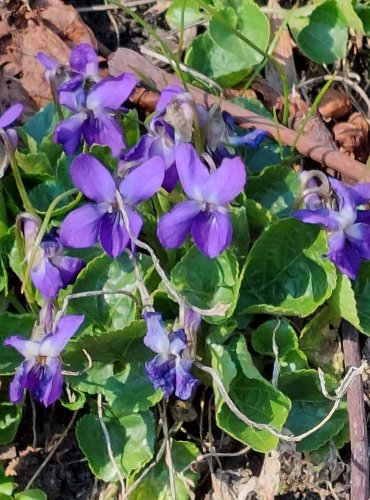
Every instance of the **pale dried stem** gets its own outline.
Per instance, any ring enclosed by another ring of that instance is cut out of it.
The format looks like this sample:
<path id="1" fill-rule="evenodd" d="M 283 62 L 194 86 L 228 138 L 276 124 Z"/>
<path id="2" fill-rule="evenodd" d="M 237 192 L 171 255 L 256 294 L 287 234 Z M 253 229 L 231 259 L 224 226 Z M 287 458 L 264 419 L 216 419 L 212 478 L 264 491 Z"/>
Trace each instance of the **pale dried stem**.
<path id="1" fill-rule="evenodd" d="M 107 428 L 103 419 L 102 397 L 101 393 L 98 393 L 97 398 L 97 402 L 98 418 L 103 432 L 107 450 L 109 458 L 116 473 L 120 482 L 121 490 L 122 497 L 124 497 L 126 488 L 125 489 L 125 484 L 124 479 L 118 466 L 114 456 L 111 444 L 109 433 Z"/>
<path id="2" fill-rule="evenodd" d="M 244 415 L 230 398 L 224 385 L 217 371 L 210 367 L 208 367 L 195 360 L 194 365 L 211 376 L 214 383 L 231 412 L 247 425 L 260 430 L 265 430 L 281 440 L 291 442 L 297 442 L 301 441 L 321 428 L 328 422 L 340 405 L 342 397 L 354 381 L 363 371 L 367 365 L 364 363 L 358 370 L 350 372 L 344 377 L 341 384 L 336 391 L 338 395 L 335 400 L 333 406 L 326 417 L 315 426 L 304 433 L 295 436 L 283 434 L 267 424 L 258 423 L 253 421 Z"/>

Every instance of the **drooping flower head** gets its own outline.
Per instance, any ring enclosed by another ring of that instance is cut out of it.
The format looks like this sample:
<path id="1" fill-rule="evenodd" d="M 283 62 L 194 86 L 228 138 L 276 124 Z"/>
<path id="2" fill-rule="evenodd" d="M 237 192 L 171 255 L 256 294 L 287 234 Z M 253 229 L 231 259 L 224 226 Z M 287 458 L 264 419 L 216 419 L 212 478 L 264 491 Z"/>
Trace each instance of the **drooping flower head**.
<path id="1" fill-rule="evenodd" d="M 162 216 L 158 225 L 157 235 L 161 243 L 167 248 L 177 248 L 181 246 L 189 234 L 202 252 L 210 258 L 215 258 L 227 248 L 231 242 L 232 236 L 232 226 L 229 211 L 229 203 L 235 199 L 242 191 L 246 182 L 246 172 L 242 160 L 238 157 L 231 159 L 225 158 L 218 169 L 210 171 L 199 158 L 193 146 L 188 143 L 178 147 L 176 151 L 176 164 L 181 184 L 189 199 L 177 205 L 168 213 Z"/>
<path id="2" fill-rule="evenodd" d="M 130 235 L 138 238 L 143 222 L 141 215 L 136 211 L 135 206 L 150 198 L 160 189 L 164 175 L 164 167 L 163 160 L 158 157 L 154 157 L 128 173 L 121 182 L 117 185 L 110 172 L 94 157 L 88 154 L 81 154 L 71 164 L 71 175 L 74 185 L 88 198 L 94 202 L 86 204 L 68 214 L 61 227 L 60 233 L 62 242 L 64 245 L 76 248 L 86 248 L 92 246 L 99 240 L 106 253 L 113 258 L 119 256 L 124 250 L 130 241 Z M 130 232 L 127 231 L 123 215 L 123 210 L 128 220 Z"/>
<path id="3" fill-rule="evenodd" d="M 64 254 L 64 248 L 55 229 L 50 232 L 44 236 L 39 247 L 34 256 L 33 263 L 30 275 L 33 283 L 44 299 L 49 299 L 56 298 L 60 290 L 72 283 L 85 264 L 82 259 L 66 256 Z M 22 224 L 23 233 L 25 238 L 26 259 L 28 263 L 32 257 L 36 238 L 40 227 L 40 222 L 33 216 L 29 214 L 22 214 L 19 218 Z"/>
<path id="4" fill-rule="evenodd" d="M 36 400 L 48 407 L 61 396 L 63 383 L 61 353 L 67 344 L 69 340 L 76 332 L 81 325 L 84 319 L 84 315 L 69 315 L 61 318 L 57 324 L 54 332 L 47 333 L 42 340 L 36 341 L 31 339 L 27 339 L 17 335 L 8 337 L 4 342 L 4 346 L 11 346 L 17 350 L 25 359 L 18 368 L 9 389 L 9 397 L 11 402 L 16 403 L 20 403 L 23 397 L 24 390 L 28 389 Z"/>
<path id="5" fill-rule="evenodd" d="M 355 279 L 359 271 L 361 260 L 370 260 L 370 211 L 357 208 L 369 202 L 370 198 L 370 183 L 359 184 L 352 187 L 346 186 L 338 180 L 330 177 L 329 182 L 335 197 L 335 207 L 319 206 L 316 200 L 310 202 L 310 208 L 298 210 L 292 215 L 304 222 L 312 224 L 319 224 L 327 230 L 328 238 L 329 252 L 327 256 L 338 268 L 342 272 L 352 279 Z"/>
<path id="6" fill-rule="evenodd" d="M 145 345 L 157 354 L 152 361 L 146 363 L 146 369 L 148 376 L 155 388 L 161 388 L 167 401 L 172 394 L 179 398 L 185 400 L 189 399 L 199 382 L 191 373 L 193 361 L 188 357 L 187 348 L 187 338 L 183 329 L 168 333 L 163 324 L 161 314 L 154 312 L 147 312 L 143 315 L 147 325 L 147 333 L 144 339 Z"/>

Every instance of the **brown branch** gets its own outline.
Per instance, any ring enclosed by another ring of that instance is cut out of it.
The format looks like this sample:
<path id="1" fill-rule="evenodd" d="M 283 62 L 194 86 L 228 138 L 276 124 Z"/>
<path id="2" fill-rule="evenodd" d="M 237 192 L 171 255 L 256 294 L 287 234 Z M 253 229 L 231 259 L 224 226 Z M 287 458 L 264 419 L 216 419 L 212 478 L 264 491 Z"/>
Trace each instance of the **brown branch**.
<path id="1" fill-rule="evenodd" d="M 348 411 L 350 432 L 351 452 L 351 498 L 355 500 L 369 500 L 369 468 L 368 451 L 367 428 L 363 395 L 362 377 L 357 377 L 349 388 L 347 394 Z M 344 320 L 342 329 L 343 333 L 343 346 L 345 366 L 347 370 L 351 367 L 357 367 L 360 365 L 359 336 L 358 331 Z"/>
<path id="2" fill-rule="evenodd" d="M 271 137 L 287 146 L 292 146 L 296 138 L 296 132 L 281 125 L 277 127 L 273 121 L 242 108 L 226 100 L 221 100 L 217 97 L 212 95 L 193 86 L 188 86 L 195 100 L 209 107 L 215 103 L 219 103 L 222 110 L 227 111 L 239 122 L 240 126 L 245 128 L 254 127 L 267 131 Z M 302 135 L 296 147 L 299 153 L 310 158 L 355 180 L 370 181 L 370 174 L 365 169 L 365 165 L 337 151 L 333 151 L 326 145 L 308 136 Z M 180 84 L 178 77 L 156 67 L 135 51 L 121 47 L 109 58 L 109 65 L 110 73 L 115 76 L 125 71 L 137 72 L 139 77 L 145 77 L 153 82 L 159 90 L 169 84 Z M 141 92 L 141 103 L 145 97 Z M 151 92 L 150 98 L 153 105 L 153 96 Z"/>

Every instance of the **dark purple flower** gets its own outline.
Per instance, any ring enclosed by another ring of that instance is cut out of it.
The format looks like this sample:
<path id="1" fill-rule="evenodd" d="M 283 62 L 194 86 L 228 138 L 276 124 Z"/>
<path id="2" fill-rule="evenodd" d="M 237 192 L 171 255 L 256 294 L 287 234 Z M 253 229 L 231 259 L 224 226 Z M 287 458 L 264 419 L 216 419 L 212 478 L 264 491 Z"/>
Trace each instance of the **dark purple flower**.
<path id="1" fill-rule="evenodd" d="M 173 128 L 162 118 L 155 118 L 150 123 L 148 133 L 142 136 L 137 145 L 124 154 L 119 168 L 120 172 L 124 172 L 127 168 L 147 161 L 154 156 L 158 156 L 163 159 L 165 167 L 165 175 L 163 183 L 163 187 L 169 192 L 173 190 L 178 180 L 178 176 L 175 161 L 175 155 L 176 147 Z"/>
<path id="2" fill-rule="evenodd" d="M 337 267 L 340 271 L 348 276 L 352 279 L 355 279 L 359 271 L 361 260 L 370 260 L 370 210 L 358 210 L 357 207 L 369 202 L 370 198 L 370 183 L 366 183 L 351 187 L 346 186 L 341 182 L 335 179 L 329 178 L 330 185 L 335 195 L 338 208 L 334 209 L 325 207 L 320 207 L 313 209 L 304 209 L 294 212 L 293 216 L 304 222 L 314 224 L 321 224 L 327 231 L 328 236 L 329 252 L 327 256 Z"/>
<path id="3" fill-rule="evenodd" d="M 232 226 L 229 211 L 229 203 L 242 192 L 246 181 L 246 172 L 242 160 L 238 157 L 223 160 L 219 168 L 213 171 L 209 171 L 199 158 L 193 146 L 189 144 L 185 144 L 178 147 L 176 151 L 176 164 L 181 184 L 186 194 L 190 199 L 177 205 L 168 213 L 162 216 L 158 225 L 157 235 L 162 244 L 168 248 L 176 248 L 182 245 L 190 233 L 195 243 L 204 254 L 211 258 L 215 258 L 227 248 L 232 238 Z"/>
<path id="4" fill-rule="evenodd" d="M 99 240 L 106 253 L 113 258 L 117 257 L 124 251 L 130 240 L 130 236 L 126 229 L 122 212 L 126 214 L 130 228 L 130 232 L 134 237 L 138 237 L 143 223 L 142 218 L 135 209 L 136 205 L 150 198 L 160 189 L 164 175 L 164 167 L 163 160 L 158 157 L 154 157 L 128 173 L 120 183 L 118 187 L 110 172 L 95 158 L 88 154 L 82 154 L 75 159 L 71 166 L 71 175 L 74 185 L 88 198 L 96 202 L 87 204 L 71 212 L 62 223 L 60 233 L 63 244 L 76 248 L 84 248 L 92 246 Z"/>
<path id="5" fill-rule="evenodd" d="M 57 324 L 54 333 L 48 333 L 41 341 L 29 340 L 17 335 L 9 337 L 4 341 L 4 346 L 13 346 L 25 359 L 18 368 L 9 389 L 9 397 L 11 402 L 18 403 L 22 401 L 24 389 L 28 389 L 36 400 L 46 406 L 50 405 L 60 397 L 62 390 L 63 383 L 61 353 L 70 339 L 76 332 L 81 325 L 84 319 L 84 315 L 69 315 L 61 318 Z"/>
<path id="6" fill-rule="evenodd" d="M 44 299 L 49 299 L 56 298 L 61 289 L 72 283 L 85 264 L 81 259 L 63 255 L 64 249 L 55 230 L 44 236 L 34 258 L 30 276 L 33 283 Z M 26 255 L 27 262 L 31 258 L 31 254 L 33 250 L 36 237 L 40 227 L 40 223 L 36 218 L 29 214 L 25 214 L 20 217 L 23 223 L 23 231 L 25 239 Z"/>
<path id="7" fill-rule="evenodd" d="M 79 146 L 82 137 L 89 146 L 96 144 L 110 146 L 113 156 L 118 156 L 125 145 L 121 128 L 115 116 L 115 111 L 119 110 L 124 101 L 129 97 L 137 82 L 136 76 L 129 73 L 125 73 L 115 78 L 108 78 L 103 81 L 94 84 L 88 92 L 80 88 L 78 77 L 74 78 L 64 86 L 64 90 L 60 92 L 60 101 L 75 114 L 61 122 L 55 127 L 54 138 L 55 142 L 62 144 L 65 152 L 69 155 L 75 153 Z"/>
<path id="8" fill-rule="evenodd" d="M 147 325 L 147 333 L 144 339 L 145 345 L 158 355 L 154 359 L 145 365 L 148 376 L 155 388 L 161 388 L 167 401 L 173 393 L 179 398 L 185 400 L 189 398 L 199 382 L 190 372 L 193 362 L 187 355 L 187 338 L 183 329 L 168 334 L 163 324 L 161 314 L 154 312 L 147 312 L 143 314 Z"/>
<path id="9" fill-rule="evenodd" d="M 0 129 L 3 129 L 9 141 L 10 145 L 13 149 L 16 149 L 18 141 L 18 136 L 16 130 L 12 128 L 7 128 L 23 113 L 23 107 L 19 102 L 5 111 L 0 117 Z"/>

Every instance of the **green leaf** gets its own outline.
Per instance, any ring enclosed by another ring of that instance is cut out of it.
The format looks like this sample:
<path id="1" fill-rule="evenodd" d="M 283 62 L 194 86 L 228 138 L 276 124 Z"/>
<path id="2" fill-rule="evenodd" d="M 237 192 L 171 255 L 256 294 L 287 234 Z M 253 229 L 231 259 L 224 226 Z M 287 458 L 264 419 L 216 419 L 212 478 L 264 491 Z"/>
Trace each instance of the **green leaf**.
<path id="1" fill-rule="evenodd" d="M 199 251 L 196 247 L 192 247 L 175 266 L 171 273 L 171 281 L 179 291 L 188 299 L 191 304 L 204 309 L 209 309 L 218 304 L 228 304 L 229 308 L 223 317 L 217 316 L 204 318 L 206 322 L 217 323 L 223 321 L 230 316 L 234 308 L 238 285 L 238 263 L 235 257 L 231 251 L 227 250 L 218 257 L 214 259 L 210 259 Z"/>
<path id="2" fill-rule="evenodd" d="M 271 214 L 281 218 L 289 217 L 295 208 L 297 197 L 298 199 L 300 188 L 300 183 L 298 175 L 290 168 L 282 166 L 267 167 L 259 176 L 253 176 L 249 179 L 246 190 L 247 196 L 259 203 L 265 208 L 269 210 Z"/>
<path id="3" fill-rule="evenodd" d="M 184 8 L 184 25 L 185 27 L 194 23 L 203 18 L 204 14 L 200 11 L 198 2 L 195 0 L 173 0 L 170 6 L 167 10 L 165 18 L 167 22 L 171 28 L 180 28 L 181 26 L 182 12 Z"/>
<path id="4" fill-rule="evenodd" d="M 221 10 L 212 17 L 209 24 L 209 29 L 211 37 L 216 43 L 230 54 L 243 62 L 245 68 L 251 68 L 259 63 L 263 60 L 263 55 L 254 49 L 234 33 L 235 30 L 249 40 L 263 52 L 267 50 L 270 34 L 268 18 L 263 14 L 258 5 L 252 2 L 246 2 L 238 8 L 237 11 L 232 8 L 226 8 Z"/>
<path id="5" fill-rule="evenodd" d="M 251 111 L 261 116 L 271 119 L 273 118 L 273 116 L 258 99 L 251 97 L 246 97 L 236 97 L 231 99 L 231 102 L 243 108 Z"/>
<path id="6" fill-rule="evenodd" d="M 340 318 L 336 312 L 330 307 L 325 307 L 313 317 L 310 322 L 306 324 L 301 332 L 299 343 L 300 348 L 306 355 L 311 364 L 319 367 L 330 374 L 337 376 L 343 372 L 343 355 L 338 336 L 338 330 Z"/>
<path id="7" fill-rule="evenodd" d="M 16 405 L 12 403 L 4 402 L 0 402 L 0 444 L 5 444 L 9 443 L 13 441 L 15 437 L 21 420 L 22 414 L 22 404 Z"/>
<path id="8" fill-rule="evenodd" d="M 34 489 L 30 490 L 24 491 L 15 495 L 15 500 L 47 500 L 47 496 L 42 490 L 38 489 Z"/>
<path id="9" fill-rule="evenodd" d="M 348 36 L 347 32 L 348 28 L 347 22 L 335 0 L 327 0 L 316 7 L 308 17 L 305 12 L 299 9 L 289 17 L 289 27 L 301 51 L 310 59 L 319 64 L 328 64 L 345 57 Z"/>
<path id="10" fill-rule="evenodd" d="M 335 266 L 327 259 L 323 257 L 327 252 L 325 233 L 316 226 L 303 223 L 295 219 L 284 219 L 270 226 L 260 237 L 256 242 L 248 255 L 244 277 L 241 286 L 240 300 L 238 306 L 238 312 L 270 313 L 289 315 L 297 315 L 305 317 L 315 311 L 325 300 L 329 298 L 336 284 L 336 273 Z"/>
<path id="11" fill-rule="evenodd" d="M 338 284 L 329 303 L 330 306 L 334 312 L 352 324 L 356 328 L 367 335 L 370 335 L 370 262 L 363 261 L 358 275 L 355 281 L 351 282 L 347 276 L 338 273 Z"/>
<path id="12" fill-rule="evenodd" d="M 361 19 L 356 12 L 353 6 L 352 0 L 336 0 L 336 4 L 347 23 L 348 27 L 352 28 L 362 34 L 364 34 L 364 28 Z"/>
<path id="13" fill-rule="evenodd" d="M 105 415 L 104 422 L 107 428 L 114 457 L 120 472 L 127 477 L 135 470 L 140 469 L 153 455 L 154 440 L 155 434 L 153 417 L 150 411 L 145 413 L 126 416 L 119 419 Z M 88 460 L 90 468 L 97 478 L 107 482 L 117 480 L 116 473 L 109 457 L 103 431 L 97 415 L 91 414 L 82 417 L 78 422 L 76 428 L 76 434 L 79 445 Z"/>
<path id="14" fill-rule="evenodd" d="M 44 107 L 29 120 L 22 128 L 26 133 L 30 136 L 39 144 L 43 141 L 44 137 L 50 134 L 53 130 L 58 120 L 56 113 L 55 106 L 53 103 L 51 103 Z"/>
<path id="15" fill-rule="evenodd" d="M 5 476 L 4 470 L 2 466 L 0 468 L 0 499 L 2 494 L 3 495 L 7 496 L 6 495 L 10 496 L 12 494 L 14 487 L 14 482 L 13 478 L 9 476 Z"/>
<path id="16" fill-rule="evenodd" d="M 223 49 L 213 41 L 208 32 L 206 32 L 193 39 L 188 48 L 185 58 L 185 63 L 192 68 L 213 79 L 221 85 L 225 87 L 232 87 L 244 80 L 251 70 L 245 65 L 245 61 L 237 58 L 226 50 Z"/>
<path id="17" fill-rule="evenodd" d="M 8 375 L 13 374 L 15 370 L 24 358 L 13 348 L 9 347 L 5 347 L 2 345 L 5 338 L 11 335 L 20 335 L 25 337 L 29 337 L 32 331 L 36 318 L 31 314 L 13 314 L 6 312 L 0 314 L 0 340 L 1 344 L 0 351 L 0 375 Z"/>
<path id="18" fill-rule="evenodd" d="M 55 198 L 66 191 L 65 186 L 56 180 L 48 180 L 32 189 L 29 193 L 30 200 L 35 209 L 45 213 Z M 62 215 L 69 211 L 73 206 L 76 195 L 72 196 L 66 197 L 58 204 L 58 211 L 55 210 L 54 215 Z"/>
<path id="19" fill-rule="evenodd" d="M 292 349 L 298 348 L 298 342 L 297 335 L 287 319 L 284 318 L 280 319 L 275 319 L 267 321 L 260 325 L 252 334 L 252 346 L 258 353 L 271 356 L 274 356 L 272 346 L 273 331 L 276 329 L 275 334 L 275 340 L 279 351 L 279 355 L 283 355 Z"/>
<path id="20" fill-rule="evenodd" d="M 237 148 L 241 152 L 241 156 L 245 159 L 245 163 L 249 172 L 252 174 L 257 174 L 263 171 L 268 166 L 280 166 L 282 161 L 281 154 L 285 154 L 288 152 L 286 148 L 281 148 L 278 143 L 266 137 L 262 142 L 257 149 L 249 148 Z"/>
<path id="21" fill-rule="evenodd" d="M 360 18 L 362 22 L 365 36 L 369 36 L 370 34 L 370 5 L 366 5 L 358 4 L 356 7 L 356 12 Z"/>
<path id="22" fill-rule="evenodd" d="M 103 289 L 109 291 L 127 291 L 135 295 L 137 288 L 137 281 L 133 265 L 126 253 L 112 261 L 107 255 L 103 254 L 89 262 L 79 275 L 76 282 L 72 288 L 72 293 L 79 293 L 89 291 L 97 291 Z M 126 295 L 117 293 L 100 296 L 87 297 L 76 300 L 71 300 L 70 307 L 73 311 L 85 314 L 85 325 L 89 322 L 116 330 L 120 329 L 124 327 L 135 319 L 136 305 L 134 301 Z M 140 263 L 145 266 L 149 263 L 149 259 L 145 256 L 141 256 Z"/>
<path id="23" fill-rule="evenodd" d="M 279 387 L 292 401 L 292 408 L 285 426 L 288 429 L 295 435 L 301 434 L 313 428 L 325 418 L 331 409 L 334 403 L 326 399 L 322 394 L 320 389 L 318 376 L 316 370 L 303 370 L 281 376 L 279 380 Z M 304 452 L 310 452 L 319 449 L 340 433 L 347 424 L 347 411 L 345 405 L 341 405 L 328 422 L 318 430 L 301 441 L 297 443 L 297 450 Z M 334 384 L 332 379 L 326 377 L 328 391 L 333 390 Z"/>
<path id="24" fill-rule="evenodd" d="M 150 492 L 150 498 L 164 500 L 171 500 L 172 496 L 170 491 L 168 469 L 165 458 L 161 458 L 163 459 L 155 466 L 149 472 L 140 483 L 130 496 L 130 500 L 142 500 L 148 497 L 148 492 Z M 188 500 L 189 497 L 188 486 L 177 473 L 181 472 L 193 462 L 199 454 L 199 450 L 193 443 L 182 441 L 178 441 L 172 440 L 171 453 L 173 465 L 175 472 L 175 488 L 177 500 Z M 187 470 L 183 475 L 195 482 L 197 475 Z"/>
<path id="25" fill-rule="evenodd" d="M 262 376 L 254 366 L 243 337 L 225 347 L 211 343 L 212 366 L 217 370 L 230 397 L 240 411 L 254 422 L 267 424 L 277 430 L 281 430 L 287 418 L 290 408 L 290 401 L 283 393 L 276 389 L 266 380 Z M 224 402 L 215 384 L 214 385 L 216 408 L 216 420 L 219 427 L 236 439 L 251 446 L 255 451 L 266 452 L 272 449 L 277 445 L 278 439 L 266 430 L 259 430 L 247 425 L 232 413 Z"/>
<path id="26" fill-rule="evenodd" d="M 124 135 L 127 147 L 131 147 L 135 146 L 138 142 L 140 138 L 140 123 L 138 113 L 136 109 L 132 109 L 123 115 L 122 121 L 123 125 Z"/>
<path id="27" fill-rule="evenodd" d="M 112 411 L 117 417 L 146 410 L 161 400 L 163 396 L 162 391 L 158 389 L 154 389 L 153 385 L 149 380 L 145 370 L 144 362 L 140 363 L 128 363 L 123 371 L 109 378 L 104 385 L 104 393 Z M 148 351 L 148 358 L 153 356 Z"/>
<path id="28" fill-rule="evenodd" d="M 33 177 L 37 176 L 41 176 L 42 178 L 49 177 L 53 174 L 53 170 L 49 160 L 46 154 L 41 152 L 35 153 L 24 153 L 16 149 L 15 156 L 16 160 L 18 164 L 25 174 Z"/>

